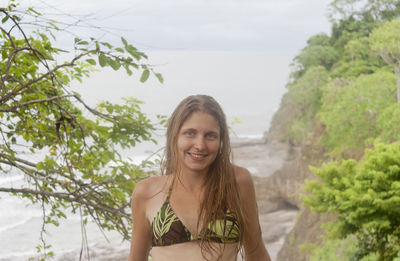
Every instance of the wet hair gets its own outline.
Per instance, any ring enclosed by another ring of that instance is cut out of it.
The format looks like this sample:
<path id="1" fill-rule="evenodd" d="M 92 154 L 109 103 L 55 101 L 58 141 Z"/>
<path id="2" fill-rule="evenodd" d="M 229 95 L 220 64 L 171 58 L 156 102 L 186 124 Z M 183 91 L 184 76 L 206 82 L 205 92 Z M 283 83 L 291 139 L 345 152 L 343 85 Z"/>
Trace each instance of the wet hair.
<path id="1" fill-rule="evenodd" d="M 228 210 L 233 214 L 237 222 L 239 229 L 239 242 L 237 250 L 238 252 L 243 245 L 244 217 L 235 176 L 234 167 L 232 163 L 232 156 L 229 135 L 229 131 L 226 120 L 226 116 L 220 106 L 212 96 L 202 95 L 194 95 L 188 97 L 181 101 L 174 111 L 169 119 L 166 136 L 166 146 L 161 168 L 163 175 L 173 175 L 174 182 L 179 179 L 181 168 L 178 155 L 177 142 L 180 130 L 185 121 L 195 112 L 202 112 L 211 115 L 218 123 L 220 130 L 220 142 L 219 151 L 213 163 L 210 165 L 204 185 L 204 198 L 200 208 L 200 214 L 197 225 L 201 239 L 200 243 L 202 252 L 204 258 L 206 253 L 217 254 L 220 258 L 222 254 L 220 249 L 216 249 L 208 239 L 211 231 L 208 229 L 208 225 L 214 226 L 217 220 L 224 220 Z M 203 224 L 201 228 L 199 224 Z"/>

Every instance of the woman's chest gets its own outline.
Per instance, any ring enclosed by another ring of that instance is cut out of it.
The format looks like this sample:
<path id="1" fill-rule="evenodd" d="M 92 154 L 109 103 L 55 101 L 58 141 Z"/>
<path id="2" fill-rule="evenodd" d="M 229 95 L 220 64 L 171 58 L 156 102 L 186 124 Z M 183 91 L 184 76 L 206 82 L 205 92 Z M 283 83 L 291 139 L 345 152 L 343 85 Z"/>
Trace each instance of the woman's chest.
<path id="1" fill-rule="evenodd" d="M 174 193 L 172 194 L 166 194 L 155 197 L 152 200 L 148 205 L 147 213 L 147 217 L 150 223 L 153 223 L 155 219 L 164 219 L 161 221 L 167 221 L 167 219 L 172 219 L 179 220 L 189 231 L 193 235 L 197 235 L 200 207 L 200 200 L 195 196 L 182 193 Z M 201 221 L 198 227 L 201 227 Z"/>

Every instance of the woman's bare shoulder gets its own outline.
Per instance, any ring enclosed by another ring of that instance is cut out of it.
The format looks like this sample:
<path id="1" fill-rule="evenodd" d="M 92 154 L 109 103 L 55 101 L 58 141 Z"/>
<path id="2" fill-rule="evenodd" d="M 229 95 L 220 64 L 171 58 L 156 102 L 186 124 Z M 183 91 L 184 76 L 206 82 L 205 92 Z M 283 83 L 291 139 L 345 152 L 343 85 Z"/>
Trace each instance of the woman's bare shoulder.
<path id="1" fill-rule="evenodd" d="M 234 169 L 236 181 L 239 186 L 239 187 L 251 185 L 253 184 L 252 178 L 250 172 L 245 168 L 240 166 L 234 165 Z"/>
<path id="2" fill-rule="evenodd" d="M 166 176 L 152 176 L 140 181 L 140 182 L 136 183 L 135 187 L 134 188 L 132 197 L 143 200 L 146 200 L 151 198 L 158 193 L 164 190 L 168 181 L 168 177 Z"/>

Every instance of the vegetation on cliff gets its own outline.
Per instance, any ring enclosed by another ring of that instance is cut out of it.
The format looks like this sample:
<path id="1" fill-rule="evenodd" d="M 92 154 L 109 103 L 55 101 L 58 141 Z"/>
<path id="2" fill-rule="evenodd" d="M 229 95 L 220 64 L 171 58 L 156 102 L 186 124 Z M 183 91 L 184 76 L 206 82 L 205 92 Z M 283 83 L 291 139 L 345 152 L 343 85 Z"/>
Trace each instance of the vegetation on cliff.
<path id="1" fill-rule="evenodd" d="M 322 147 L 325 154 L 320 155 L 316 165 L 320 166 L 320 159 L 332 163 L 310 169 L 320 178 L 308 183 L 307 189 L 309 193 L 303 198 L 305 204 L 315 211 L 337 214 L 336 220 L 329 225 L 329 233 L 322 246 L 305 247 L 302 249 L 312 249 L 312 259 L 317 260 L 393 260 L 400 257 L 400 225 L 398 218 L 400 170 L 400 147 L 398 143 L 400 136 L 400 0 L 334 0 L 330 6 L 330 17 L 332 24 L 331 34 L 318 34 L 310 37 L 307 44 L 293 60 L 293 71 L 279 110 L 274 116 L 269 133 L 272 137 L 294 144 L 303 145 L 313 143 L 314 147 Z M 345 238 L 349 244 L 341 244 Z"/>

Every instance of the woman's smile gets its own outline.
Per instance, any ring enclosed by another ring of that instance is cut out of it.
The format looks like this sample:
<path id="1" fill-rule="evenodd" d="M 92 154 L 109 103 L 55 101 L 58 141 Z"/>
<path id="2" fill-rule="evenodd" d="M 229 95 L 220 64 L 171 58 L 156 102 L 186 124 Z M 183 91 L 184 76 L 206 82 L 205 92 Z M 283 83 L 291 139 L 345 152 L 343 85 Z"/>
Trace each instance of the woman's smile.
<path id="1" fill-rule="evenodd" d="M 195 159 L 203 159 L 208 156 L 204 154 L 192 153 L 194 152 L 189 152 L 187 153 Z"/>

